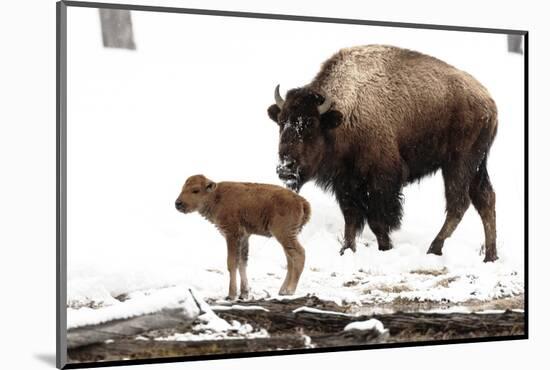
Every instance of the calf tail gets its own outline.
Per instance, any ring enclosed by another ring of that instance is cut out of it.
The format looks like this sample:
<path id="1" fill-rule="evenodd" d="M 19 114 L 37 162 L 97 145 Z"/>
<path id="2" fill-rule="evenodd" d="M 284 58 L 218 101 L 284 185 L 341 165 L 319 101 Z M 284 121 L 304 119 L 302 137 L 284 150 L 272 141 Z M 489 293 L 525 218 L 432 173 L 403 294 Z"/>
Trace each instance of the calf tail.
<path id="1" fill-rule="evenodd" d="M 311 208 L 309 202 L 305 200 L 302 201 L 303 213 L 303 217 L 302 222 L 300 226 L 300 231 L 306 223 L 310 220 L 311 214 Z"/>

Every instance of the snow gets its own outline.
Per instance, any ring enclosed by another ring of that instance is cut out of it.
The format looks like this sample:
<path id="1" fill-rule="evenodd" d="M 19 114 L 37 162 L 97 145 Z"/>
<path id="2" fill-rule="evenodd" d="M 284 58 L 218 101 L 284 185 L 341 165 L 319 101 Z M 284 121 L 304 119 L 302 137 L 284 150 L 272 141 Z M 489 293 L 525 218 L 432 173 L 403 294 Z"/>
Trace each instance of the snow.
<path id="1" fill-rule="evenodd" d="M 234 320 L 230 323 L 216 315 L 213 309 L 214 307 L 218 308 L 225 306 L 211 306 L 206 303 L 198 292 L 193 292 L 193 295 L 200 309 L 201 314 L 198 318 L 199 323 L 192 328 L 189 332 L 181 333 L 177 333 L 164 337 L 155 338 L 155 340 L 195 341 L 204 340 L 238 339 L 245 338 L 253 339 L 254 338 L 262 338 L 269 337 L 268 332 L 264 329 L 255 330 L 250 324 L 242 324 L 238 321 Z M 238 309 L 247 309 L 246 306 L 233 305 Z M 262 306 L 259 308 L 265 310 Z"/>
<path id="2" fill-rule="evenodd" d="M 318 309 L 310 307 L 300 307 L 294 310 L 293 309 L 293 313 L 305 312 L 312 313 L 317 313 L 334 315 L 343 316 L 351 316 L 349 315 L 341 312 L 325 310 Z"/>
<path id="3" fill-rule="evenodd" d="M 157 312 L 163 309 L 181 309 L 181 317 L 192 319 L 198 316 L 200 312 L 199 308 L 189 290 L 178 287 L 154 290 L 148 294 L 140 292 L 133 294 L 132 298 L 126 301 L 101 308 L 95 309 L 87 307 L 82 307 L 78 309 L 67 308 L 67 329 L 75 328 L 90 325 L 95 325 L 118 319 L 125 319 L 146 314 Z"/>
<path id="4" fill-rule="evenodd" d="M 178 333 L 163 337 L 155 338 L 155 340 L 164 341 L 192 341 L 215 340 L 242 339 L 269 338 L 269 333 L 264 329 L 254 330 L 250 324 L 242 324 L 237 321 L 233 321 L 230 326 L 223 330 L 217 331 L 213 330 L 205 331 L 201 326 L 195 326 L 190 332 Z"/>
<path id="5" fill-rule="evenodd" d="M 383 323 L 376 319 L 370 319 L 365 321 L 358 321 L 347 324 L 344 328 L 344 331 L 350 331 L 354 330 L 365 331 L 369 331 L 374 330 L 381 334 L 385 334 L 388 330 L 384 328 Z"/>
<path id="6" fill-rule="evenodd" d="M 218 305 L 214 306 L 210 306 L 213 311 L 217 311 L 238 310 L 258 310 L 268 312 L 271 311 L 261 306 L 251 305 L 247 306 L 243 305 L 235 305 L 225 306 Z"/>
<path id="7" fill-rule="evenodd" d="M 210 306 L 206 303 L 200 295 L 200 293 L 196 293 L 194 296 L 200 308 L 201 314 L 198 319 L 202 322 L 196 326 L 195 325 L 195 330 L 210 332 L 225 332 L 236 328 L 231 324 L 217 316 Z"/>
<path id="8" fill-rule="evenodd" d="M 273 101 L 273 88 L 279 82 L 286 90 L 306 83 L 317 73 L 320 63 L 341 47 L 369 43 L 384 43 L 411 48 L 440 58 L 476 76 L 491 91 L 499 110 L 499 131 L 487 163 L 497 197 L 497 246 L 500 259 L 493 263 L 482 263 L 483 227 L 477 214 L 471 206 L 452 237 L 446 241 L 442 257 L 425 253 L 444 220 L 445 203 L 440 173 L 405 188 L 403 226 L 391 235 L 395 249 L 384 252 L 378 251 L 375 237 L 367 227 L 357 240 L 357 252 L 339 255 L 345 220 L 334 198 L 311 183 L 305 184 L 300 194 L 310 202 L 313 216 L 298 238 L 306 250 L 306 264 L 295 297 L 311 294 L 339 303 L 378 304 L 401 300 L 445 302 L 451 304 L 515 296 L 524 293 L 523 61 L 520 56 L 506 52 L 506 35 L 322 24 L 138 12 L 132 13 L 137 47 L 136 52 L 102 48 L 96 10 L 72 7 L 68 9 L 68 259 L 68 328 L 146 313 L 183 300 L 190 304 L 188 289 L 208 299 L 221 300 L 227 295 L 226 242 L 214 227 L 197 214 L 183 215 L 172 206 L 187 176 L 201 172 L 216 181 L 248 181 L 281 184 L 274 170 L 277 164 L 278 129 L 264 111 Z M 249 277 L 252 298 L 290 298 L 276 296 L 286 273 L 286 258 L 277 240 L 253 236 L 250 240 Z M 218 318 L 210 308 L 202 307 L 201 330 L 222 333 L 234 330 L 232 324 Z M 214 35 L 206 30 L 222 21 L 227 33 Z M 285 47 L 284 57 L 271 49 L 283 40 Z"/>
<path id="9" fill-rule="evenodd" d="M 304 341 L 304 346 L 307 348 L 315 348 L 315 345 L 312 344 L 312 341 L 310 336 L 304 335 L 302 337 Z"/>

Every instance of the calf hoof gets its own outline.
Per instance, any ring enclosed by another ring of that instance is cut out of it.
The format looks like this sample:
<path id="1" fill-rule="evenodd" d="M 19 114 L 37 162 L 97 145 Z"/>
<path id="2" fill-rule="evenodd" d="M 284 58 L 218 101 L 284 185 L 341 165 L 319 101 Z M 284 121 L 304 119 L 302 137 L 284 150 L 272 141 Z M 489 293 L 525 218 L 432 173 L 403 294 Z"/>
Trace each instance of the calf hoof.
<path id="1" fill-rule="evenodd" d="M 287 296 L 295 294 L 293 290 L 286 289 L 282 289 L 279 291 L 279 295 L 283 296 Z"/>
<path id="2" fill-rule="evenodd" d="M 236 299 L 236 295 L 229 295 L 225 297 L 225 300 L 230 301 L 235 301 Z"/>
<path id="3" fill-rule="evenodd" d="M 247 291 L 243 292 L 242 291 L 240 295 L 239 296 L 239 300 L 248 300 L 249 296 L 249 292 Z"/>
<path id="4" fill-rule="evenodd" d="M 436 239 L 431 243 L 430 247 L 427 252 L 427 254 L 433 254 L 441 256 L 442 254 L 443 241 L 442 240 L 438 240 Z"/>

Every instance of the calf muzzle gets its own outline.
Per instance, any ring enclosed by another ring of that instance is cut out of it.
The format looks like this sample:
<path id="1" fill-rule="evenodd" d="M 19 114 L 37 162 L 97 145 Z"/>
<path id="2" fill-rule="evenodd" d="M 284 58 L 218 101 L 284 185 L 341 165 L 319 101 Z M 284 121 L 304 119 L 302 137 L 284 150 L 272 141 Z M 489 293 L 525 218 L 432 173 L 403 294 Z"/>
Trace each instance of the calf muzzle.
<path id="1" fill-rule="evenodd" d="M 186 208 L 184 203 L 180 200 L 178 198 L 175 203 L 175 208 L 179 211 L 184 213 L 186 212 Z"/>

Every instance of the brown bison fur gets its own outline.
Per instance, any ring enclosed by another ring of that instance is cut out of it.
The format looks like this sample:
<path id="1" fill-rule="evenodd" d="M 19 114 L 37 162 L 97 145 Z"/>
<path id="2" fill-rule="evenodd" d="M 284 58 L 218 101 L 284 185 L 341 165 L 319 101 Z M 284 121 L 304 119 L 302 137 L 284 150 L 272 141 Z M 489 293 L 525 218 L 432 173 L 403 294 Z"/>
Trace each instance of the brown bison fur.
<path id="1" fill-rule="evenodd" d="M 451 236 L 471 202 L 481 216 L 485 233 L 485 261 L 496 261 L 495 195 L 487 171 L 487 157 L 497 131 L 497 108 L 488 91 L 470 75 L 432 57 L 420 53 L 391 46 L 369 45 L 340 50 L 323 64 L 320 71 L 311 83 L 303 87 L 290 90 L 283 101 L 276 88 L 276 103 L 268 108 L 268 116 L 278 124 L 280 129 L 279 147 L 280 165 L 276 168 L 280 178 L 292 189 L 298 191 L 305 182 L 313 180 L 323 188 L 335 194 L 345 219 L 344 243 L 341 253 L 347 248 L 355 249 L 355 239 L 367 222 L 376 237 L 380 251 L 393 248 L 388 233 L 399 227 L 402 215 L 402 190 L 403 186 L 441 169 L 444 180 L 447 212 L 444 224 L 427 252 L 441 255 L 444 240 Z"/>
<path id="2" fill-rule="evenodd" d="M 278 294 L 291 296 L 295 291 L 305 263 L 305 251 L 296 237 L 310 217 L 310 204 L 299 195 L 279 186 L 266 184 L 231 182 L 214 182 L 202 175 L 195 175 L 187 179 L 175 204 L 177 209 L 183 213 L 198 212 L 209 221 L 214 224 L 226 239 L 228 252 L 227 259 L 227 266 L 230 276 L 228 299 L 235 299 L 237 292 L 237 268 L 240 276 L 240 298 L 247 299 L 249 289 L 246 271 L 248 256 L 248 241 L 251 234 L 275 237 L 283 247 L 287 260 L 287 274 Z"/>

